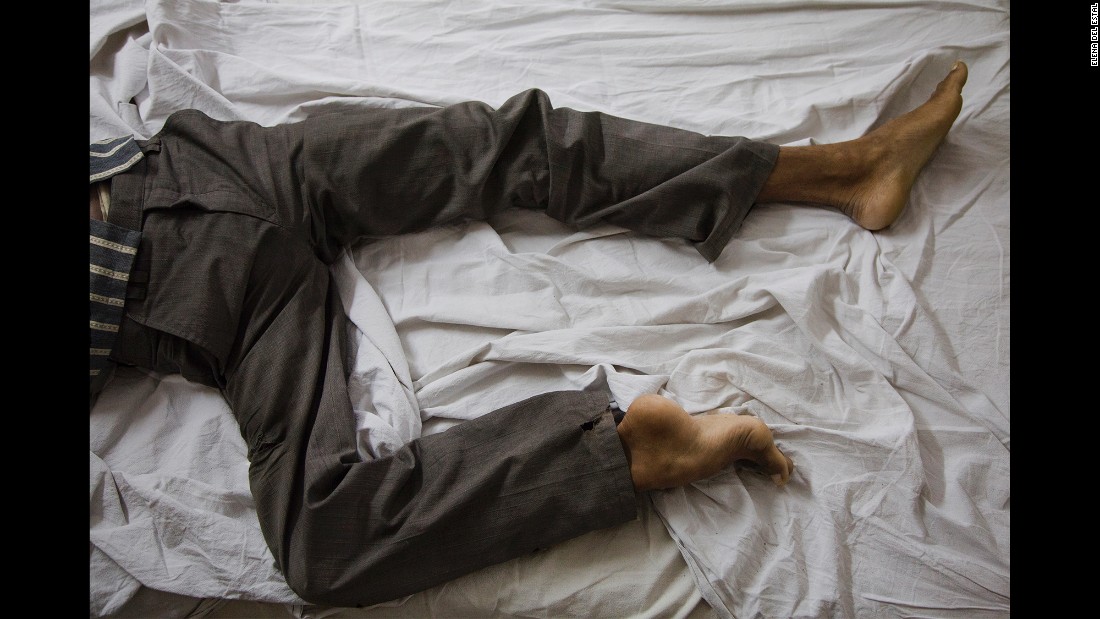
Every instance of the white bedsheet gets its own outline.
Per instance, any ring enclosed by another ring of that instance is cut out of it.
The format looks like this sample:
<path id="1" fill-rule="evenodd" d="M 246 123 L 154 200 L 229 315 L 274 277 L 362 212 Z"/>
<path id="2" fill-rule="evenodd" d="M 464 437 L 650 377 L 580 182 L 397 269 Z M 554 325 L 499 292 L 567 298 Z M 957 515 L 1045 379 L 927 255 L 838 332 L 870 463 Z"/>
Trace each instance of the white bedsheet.
<path id="1" fill-rule="evenodd" d="M 334 106 L 442 105 L 475 98 L 496 105 L 527 87 L 543 88 L 557 106 L 588 109 L 715 134 L 746 135 L 785 144 L 849 140 L 924 101 L 957 57 L 971 66 L 962 115 L 913 190 L 910 206 L 889 230 L 872 235 L 835 211 L 783 204 L 756 208 L 717 262 L 708 265 L 687 242 L 646 238 L 610 225 L 574 232 L 538 213 L 511 211 L 490 222 L 464 224 L 357 246 L 333 267 L 353 329 L 353 397 L 360 415 L 360 449 L 374 454 L 544 390 L 607 387 L 624 406 L 640 393 L 661 392 L 696 413 L 711 409 L 756 415 L 767 421 L 798 469 L 786 489 L 733 469 L 690 487 L 651 494 L 652 507 L 678 546 L 702 595 L 719 616 L 819 617 L 877 616 L 1006 617 L 1009 613 L 1009 299 L 1009 11 L 1007 1 L 686 2 L 451 1 L 235 3 L 113 0 L 92 3 L 90 137 L 154 134 L 172 111 L 192 106 L 220 118 L 282 124 Z M 179 379 L 129 370 L 120 372 L 90 414 L 91 614 L 112 614 L 144 587 L 187 596 L 300 603 L 281 579 L 262 540 L 248 491 L 245 449 L 234 421 L 217 393 Z M 602 564 L 592 555 L 592 567 L 541 562 L 542 569 L 581 574 L 595 587 L 572 584 L 515 603 L 524 578 L 489 583 L 474 576 L 456 584 L 478 599 L 512 599 L 514 606 L 480 609 L 492 614 L 591 614 L 597 609 L 637 612 L 637 607 L 600 605 L 623 591 L 610 585 L 601 599 Z M 677 586 L 678 576 L 659 570 L 640 580 L 656 588 Z"/>

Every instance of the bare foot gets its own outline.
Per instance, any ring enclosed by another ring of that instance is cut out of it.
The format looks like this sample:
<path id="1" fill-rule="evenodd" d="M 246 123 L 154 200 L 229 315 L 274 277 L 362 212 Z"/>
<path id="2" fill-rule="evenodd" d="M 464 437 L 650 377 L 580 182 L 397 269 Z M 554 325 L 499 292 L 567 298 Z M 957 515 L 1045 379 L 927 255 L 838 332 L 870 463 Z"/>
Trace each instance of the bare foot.
<path id="1" fill-rule="evenodd" d="M 868 230 L 877 230 L 887 227 L 900 215 L 908 200 L 911 188 L 920 172 L 943 140 L 961 111 L 962 101 L 961 92 L 968 76 L 968 69 L 965 63 L 958 61 L 946 77 L 942 80 L 926 103 L 902 116 L 892 120 L 853 142 L 853 147 L 864 150 L 870 164 L 869 171 L 847 201 L 837 206 L 857 223 Z"/>
<path id="2" fill-rule="evenodd" d="M 867 230 L 880 230 L 892 224 L 905 208 L 915 180 L 944 139 L 961 111 L 962 103 L 961 91 L 968 77 L 968 66 L 959 60 L 924 104 L 854 140 L 844 142 L 800 147 L 781 147 L 775 168 L 758 197 L 757 202 L 800 202 L 837 208 Z"/>
<path id="3" fill-rule="evenodd" d="M 794 467 L 793 462 L 776 447 L 770 430 L 764 422 L 755 417 L 739 415 L 709 415 L 693 417 L 672 400 L 653 394 L 638 397 L 630 406 L 624 419 L 617 428 L 626 452 L 635 489 L 641 491 L 682 486 L 714 475 L 736 460 L 752 463 L 752 468 L 768 475 L 779 485 L 786 484 Z"/>

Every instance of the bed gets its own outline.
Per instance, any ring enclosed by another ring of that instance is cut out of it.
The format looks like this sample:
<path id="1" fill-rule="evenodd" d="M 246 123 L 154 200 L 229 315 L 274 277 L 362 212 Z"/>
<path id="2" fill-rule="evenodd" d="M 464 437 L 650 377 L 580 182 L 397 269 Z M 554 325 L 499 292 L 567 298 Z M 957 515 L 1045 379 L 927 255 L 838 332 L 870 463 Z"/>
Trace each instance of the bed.
<path id="1" fill-rule="evenodd" d="M 743 135 L 787 145 L 835 142 L 856 137 L 923 102 L 957 57 L 971 67 L 962 114 L 912 191 L 910 205 L 888 230 L 871 234 L 834 210 L 780 203 L 756 208 L 717 261 L 710 265 L 685 241 L 647 238 L 611 225 L 575 231 L 538 213 L 524 211 L 349 247 L 333 268 L 351 326 L 352 388 L 364 450 L 440 431 L 511 402 L 552 389 L 607 388 L 620 403 L 653 391 L 675 399 L 689 411 L 752 414 L 765 420 L 798 469 L 785 489 L 733 467 L 704 482 L 638 497 L 639 518 L 369 609 L 308 606 L 287 587 L 263 541 L 248 488 L 246 449 L 236 424 L 218 392 L 174 377 L 122 367 L 90 411 L 90 616 L 103 617 L 968 617 L 1010 616 L 1010 418 L 1009 3 L 1005 0 L 814 1 L 506 0 L 309 1 L 92 0 L 90 15 L 90 138 L 154 134 L 172 111 L 194 107 L 218 118 L 277 124 L 348 106 L 440 106 L 473 99 L 496 105 L 526 88 L 542 88 L 556 106 L 590 110 L 712 134 Z"/>

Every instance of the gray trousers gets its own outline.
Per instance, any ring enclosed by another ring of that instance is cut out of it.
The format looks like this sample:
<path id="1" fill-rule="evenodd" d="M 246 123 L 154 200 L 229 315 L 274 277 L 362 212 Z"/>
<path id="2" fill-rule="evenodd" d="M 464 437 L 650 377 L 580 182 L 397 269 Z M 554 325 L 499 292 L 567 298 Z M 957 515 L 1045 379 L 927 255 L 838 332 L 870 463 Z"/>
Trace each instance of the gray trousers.
<path id="1" fill-rule="evenodd" d="M 575 227 L 609 221 L 649 235 L 689 239 L 707 259 L 714 260 L 744 219 L 775 163 L 779 147 L 742 138 L 716 137 L 551 106 L 545 94 L 534 89 L 515 96 L 496 110 L 476 102 L 442 108 L 372 109 L 321 115 L 299 123 L 271 127 L 214 120 L 195 110 L 176 112 L 157 135 L 140 143 L 146 158 L 112 180 L 110 222 L 131 221 L 144 233 L 113 358 L 121 363 L 172 373 L 222 390 L 248 446 L 250 484 L 265 539 L 293 591 L 312 603 L 347 606 L 384 602 L 572 537 L 635 518 L 634 492 L 625 455 L 603 393 L 558 392 L 539 395 L 410 443 L 391 456 L 363 462 L 356 452 L 355 417 L 346 391 L 345 318 L 328 267 L 344 246 L 361 238 L 400 234 L 467 219 L 483 220 L 508 207 L 534 208 Z"/>

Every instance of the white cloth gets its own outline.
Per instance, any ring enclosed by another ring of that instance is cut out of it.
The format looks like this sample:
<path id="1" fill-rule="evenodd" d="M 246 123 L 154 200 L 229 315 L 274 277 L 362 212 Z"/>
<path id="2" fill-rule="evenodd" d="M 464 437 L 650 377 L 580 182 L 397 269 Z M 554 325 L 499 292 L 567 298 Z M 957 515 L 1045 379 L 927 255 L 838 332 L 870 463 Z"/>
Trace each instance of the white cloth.
<path id="1" fill-rule="evenodd" d="M 640 393 L 661 392 L 696 413 L 714 409 L 764 418 L 798 466 L 791 484 L 780 490 L 763 478 L 731 469 L 704 483 L 651 495 L 656 511 L 679 546 L 703 595 L 720 616 L 1009 616 L 1009 11 L 1007 2 L 699 2 L 673 6 L 659 0 L 494 2 L 228 3 L 154 1 L 92 3 L 91 139 L 132 131 L 147 138 L 177 109 L 194 106 L 216 117 L 272 124 L 296 121 L 320 110 L 353 105 L 442 105 L 475 98 L 495 105 L 528 86 L 544 89 L 555 103 L 715 134 L 746 135 L 785 144 L 849 140 L 923 102 L 957 57 L 972 70 L 960 119 L 915 186 L 909 207 L 887 232 L 867 233 L 833 210 L 787 205 L 757 207 L 717 262 L 708 265 L 687 242 L 645 238 L 610 225 L 575 232 L 537 213 L 509 212 L 488 223 L 470 223 L 355 246 L 333 268 L 352 327 L 353 384 L 362 451 L 375 453 L 549 389 L 607 386 L 624 408 Z M 217 394 L 175 379 L 125 371 L 92 411 L 92 609 L 117 608 L 138 583 L 185 595 L 295 603 L 262 543 L 248 493 L 243 441 Z"/>

